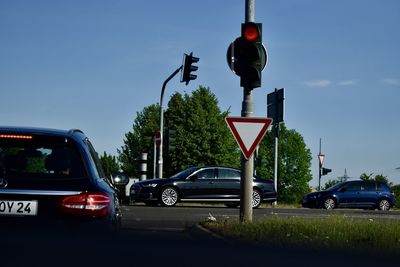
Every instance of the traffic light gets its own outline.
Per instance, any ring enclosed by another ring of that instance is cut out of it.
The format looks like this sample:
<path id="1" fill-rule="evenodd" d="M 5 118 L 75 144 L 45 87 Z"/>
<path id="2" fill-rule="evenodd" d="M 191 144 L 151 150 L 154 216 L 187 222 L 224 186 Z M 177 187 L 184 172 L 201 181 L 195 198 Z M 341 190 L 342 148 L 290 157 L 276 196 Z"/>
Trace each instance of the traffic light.
<path id="1" fill-rule="evenodd" d="M 266 63 L 266 52 L 262 44 L 262 23 L 247 22 L 242 24 L 241 33 L 241 37 L 237 39 L 236 43 L 239 47 L 237 51 L 235 51 L 239 53 L 238 58 L 238 63 L 237 70 L 239 75 L 241 79 L 240 82 L 242 87 L 254 88 L 261 87 L 261 74 L 264 67 Z"/>
<path id="2" fill-rule="evenodd" d="M 181 76 L 181 82 L 186 82 L 186 86 L 190 81 L 191 80 L 195 80 L 197 77 L 197 75 L 190 73 L 196 71 L 198 68 L 198 66 L 195 66 L 191 64 L 196 63 L 199 61 L 199 58 L 193 56 L 193 53 L 190 53 L 190 55 L 184 54 L 182 69 Z"/>
<path id="3" fill-rule="evenodd" d="M 322 175 L 326 175 L 332 171 L 332 169 L 324 168 L 322 168 Z"/>
<path id="4" fill-rule="evenodd" d="M 168 134 L 168 150 L 171 151 L 175 150 L 176 131 L 176 130 L 169 129 Z"/>
<path id="5" fill-rule="evenodd" d="M 267 95 L 267 117 L 272 118 L 273 118 L 274 124 L 276 124 L 284 121 L 284 88 L 280 88 L 282 89 L 275 89 L 275 91 Z"/>

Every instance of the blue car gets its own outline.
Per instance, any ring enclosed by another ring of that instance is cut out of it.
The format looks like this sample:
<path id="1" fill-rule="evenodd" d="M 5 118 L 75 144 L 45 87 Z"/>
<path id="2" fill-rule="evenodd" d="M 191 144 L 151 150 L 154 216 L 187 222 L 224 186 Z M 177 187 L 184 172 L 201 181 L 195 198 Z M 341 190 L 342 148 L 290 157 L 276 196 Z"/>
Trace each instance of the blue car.
<path id="1" fill-rule="evenodd" d="M 322 191 L 309 193 L 302 198 L 302 207 L 313 208 L 323 208 L 328 210 L 336 208 L 364 208 L 384 210 L 388 210 L 396 205 L 396 200 L 393 192 L 388 185 L 382 182 L 365 181 L 361 180 L 354 181 L 347 181 L 339 183 L 327 189 Z"/>

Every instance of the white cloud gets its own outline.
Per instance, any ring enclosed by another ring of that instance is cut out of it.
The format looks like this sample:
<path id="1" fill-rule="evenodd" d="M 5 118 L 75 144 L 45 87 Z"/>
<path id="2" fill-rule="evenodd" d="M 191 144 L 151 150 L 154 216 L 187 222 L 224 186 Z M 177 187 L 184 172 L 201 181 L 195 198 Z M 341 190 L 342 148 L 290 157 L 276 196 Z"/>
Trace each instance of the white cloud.
<path id="1" fill-rule="evenodd" d="M 338 82 L 338 85 L 341 86 L 349 86 L 357 84 L 359 82 L 356 80 L 345 80 Z"/>
<path id="2" fill-rule="evenodd" d="M 400 85 L 400 81 L 396 79 L 387 78 L 383 80 L 384 83 L 388 85 L 400 86 L 398 85 Z"/>
<path id="3" fill-rule="evenodd" d="M 309 87 L 326 87 L 332 84 L 333 83 L 329 80 L 309 80 L 311 81 L 306 81 L 305 84 Z"/>

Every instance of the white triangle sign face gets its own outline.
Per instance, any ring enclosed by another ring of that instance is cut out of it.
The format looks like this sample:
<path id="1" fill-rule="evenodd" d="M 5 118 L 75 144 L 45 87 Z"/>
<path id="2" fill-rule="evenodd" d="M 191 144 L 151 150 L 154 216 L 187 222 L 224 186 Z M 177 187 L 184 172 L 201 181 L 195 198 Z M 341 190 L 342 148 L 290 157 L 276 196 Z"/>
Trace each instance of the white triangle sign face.
<path id="1" fill-rule="evenodd" d="M 255 149 L 260 142 L 264 136 L 269 126 L 272 122 L 272 118 L 265 118 L 243 117 L 226 117 L 226 121 L 240 148 L 245 158 L 248 159 L 253 153 Z"/>

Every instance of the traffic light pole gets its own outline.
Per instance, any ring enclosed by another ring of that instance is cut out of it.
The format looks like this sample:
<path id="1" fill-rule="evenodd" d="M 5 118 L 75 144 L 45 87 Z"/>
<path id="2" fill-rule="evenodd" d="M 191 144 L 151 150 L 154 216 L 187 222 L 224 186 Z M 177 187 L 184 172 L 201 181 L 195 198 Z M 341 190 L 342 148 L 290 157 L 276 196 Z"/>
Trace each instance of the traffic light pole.
<path id="1" fill-rule="evenodd" d="M 252 206 L 253 180 L 253 172 L 254 168 L 253 155 L 252 155 L 247 159 L 241 154 L 241 192 L 240 215 L 240 222 L 252 222 L 253 213 Z M 254 109 L 252 92 L 253 88 L 244 87 L 243 96 L 242 108 L 241 115 L 243 117 L 250 117 L 254 113 Z M 246 0 L 245 13 L 245 22 L 254 22 L 254 0 Z"/>
<path id="2" fill-rule="evenodd" d="M 162 87 L 160 101 L 160 143 L 158 153 L 158 163 L 157 161 L 158 169 L 158 173 L 157 178 L 163 178 L 163 112 L 164 114 L 163 107 L 163 100 L 165 89 L 167 84 L 182 68 L 182 66 L 181 66 L 173 72 L 164 82 Z"/>

